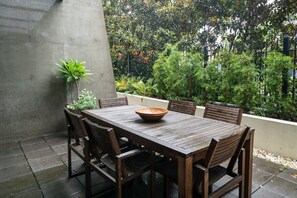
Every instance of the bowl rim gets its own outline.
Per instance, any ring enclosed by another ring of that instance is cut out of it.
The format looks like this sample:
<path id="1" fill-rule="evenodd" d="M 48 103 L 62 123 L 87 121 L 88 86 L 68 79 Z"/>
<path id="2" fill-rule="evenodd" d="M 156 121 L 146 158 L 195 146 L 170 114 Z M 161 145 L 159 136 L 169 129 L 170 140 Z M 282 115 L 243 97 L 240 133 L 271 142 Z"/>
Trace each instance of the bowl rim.
<path id="1" fill-rule="evenodd" d="M 135 114 L 136 113 L 140 115 L 156 116 L 160 115 L 164 115 L 168 113 L 168 110 L 163 108 L 158 108 L 158 107 L 156 108 L 152 107 L 154 108 L 147 107 L 149 108 L 139 108 L 135 110 Z M 152 109 L 161 110 L 161 112 L 159 113 L 150 113 L 138 112 L 141 110 L 145 110 L 148 109 Z"/>

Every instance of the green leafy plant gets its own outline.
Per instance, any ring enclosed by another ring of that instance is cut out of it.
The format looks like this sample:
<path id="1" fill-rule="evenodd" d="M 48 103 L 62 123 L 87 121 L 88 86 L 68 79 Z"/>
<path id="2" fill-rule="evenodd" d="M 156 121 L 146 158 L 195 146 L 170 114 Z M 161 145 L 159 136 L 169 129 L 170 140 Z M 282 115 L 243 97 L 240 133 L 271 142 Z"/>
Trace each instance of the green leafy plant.
<path id="1" fill-rule="evenodd" d="M 197 94 L 201 92 L 201 88 L 198 77 L 196 77 L 197 73 L 200 73 L 203 67 L 203 63 L 202 56 L 198 53 L 192 53 L 178 50 L 177 46 L 168 44 L 163 52 L 159 54 L 158 58 L 153 67 L 154 81 L 157 85 L 159 92 L 159 97 L 164 98 L 189 98 L 193 95 Z"/>
<path id="2" fill-rule="evenodd" d="M 262 99 L 263 102 L 259 106 L 259 108 L 255 108 L 255 112 L 257 115 L 275 118 L 280 119 L 290 120 L 295 121 L 297 113 L 296 105 L 292 99 L 290 95 L 283 95 L 282 90 L 282 84 L 283 78 L 287 77 L 288 85 L 289 90 L 292 86 L 293 82 L 292 84 L 288 75 L 283 76 L 282 70 L 287 70 L 295 68 L 293 64 L 291 58 L 280 53 L 276 52 L 270 52 L 264 60 L 265 67 L 262 72 L 262 76 L 264 76 L 263 85 L 264 89 L 263 90 L 264 93 Z"/>
<path id="3" fill-rule="evenodd" d="M 229 63 L 230 64 L 223 68 L 223 74 L 222 78 L 223 90 L 227 89 L 226 85 L 231 87 L 231 98 L 223 102 L 233 103 L 239 106 L 246 112 L 250 111 L 258 102 L 258 91 L 259 85 L 258 76 L 258 72 L 252 60 L 252 57 L 246 53 L 238 54 L 231 53 L 231 58 Z M 224 99 L 228 99 L 228 96 L 224 95 Z"/>
<path id="4" fill-rule="evenodd" d="M 272 96 L 275 97 L 281 97 L 282 93 L 282 86 L 283 72 L 282 74 L 283 69 L 289 70 L 294 68 L 294 66 L 292 62 L 292 58 L 284 55 L 278 52 L 272 52 L 267 55 L 267 56 L 264 61 L 265 67 L 266 68 L 262 71 L 262 75 L 265 76 L 264 81 L 264 86 L 266 86 L 266 95 Z M 289 76 L 285 76 L 287 77 L 287 81 L 289 82 Z M 291 84 L 288 85 L 291 86 Z"/>
<path id="5" fill-rule="evenodd" d="M 67 105 L 67 108 L 73 110 L 80 109 L 78 110 L 87 109 L 93 109 L 97 108 L 97 99 L 94 94 L 90 91 L 87 91 L 86 89 L 82 89 L 84 90 L 81 90 L 78 96 L 78 100 L 76 102 L 75 100 L 71 103 Z"/>
<path id="6" fill-rule="evenodd" d="M 66 78 L 66 82 L 69 83 L 74 82 L 76 89 L 77 95 L 78 97 L 79 91 L 79 80 L 83 79 L 87 79 L 89 75 L 91 75 L 93 74 L 88 72 L 90 71 L 86 69 L 84 65 L 85 65 L 85 62 L 81 62 L 75 59 L 71 58 L 68 60 L 64 60 L 60 59 L 61 63 L 57 64 L 59 68 L 58 69 L 58 70 L 60 74 L 58 77 L 62 78 Z"/>
<path id="7" fill-rule="evenodd" d="M 116 90 L 122 92 L 128 91 L 129 87 L 129 77 L 124 75 L 120 75 L 122 76 L 115 77 L 115 80 Z"/>
<path id="8" fill-rule="evenodd" d="M 158 93 L 158 89 L 156 84 L 153 83 L 153 79 L 151 78 L 144 82 L 143 80 L 139 80 L 139 81 L 132 84 L 132 87 L 135 88 L 134 94 L 136 94 L 146 96 L 154 96 Z"/>

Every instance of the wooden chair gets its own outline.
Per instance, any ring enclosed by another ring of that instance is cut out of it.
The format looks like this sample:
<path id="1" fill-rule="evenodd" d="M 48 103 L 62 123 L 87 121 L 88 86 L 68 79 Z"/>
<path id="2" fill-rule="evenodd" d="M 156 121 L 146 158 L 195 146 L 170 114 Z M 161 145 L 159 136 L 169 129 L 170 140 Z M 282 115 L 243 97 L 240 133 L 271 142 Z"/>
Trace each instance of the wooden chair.
<path id="1" fill-rule="evenodd" d="M 113 98 L 103 99 L 99 99 L 99 107 L 102 108 L 106 108 L 110 107 L 121 106 L 128 105 L 128 102 L 127 97 L 123 97 L 119 98 Z"/>
<path id="2" fill-rule="evenodd" d="M 204 115 L 203 117 L 226 122 L 239 125 L 241 124 L 242 114 L 242 109 L 238 108 L 220 105 L 214 104 L 206 104 L 205 108 Z"/>
<path id="3" fill-rule="evenodd" d="M 99 174 L 106 179 L 110 180 L 116 184 L 116 198 L 122 198 L 122 185 L 134 179 L 139 176 L 146 171 L 150 169 L 152 160 L 153 159 L 150 154 L 146 153 L 144 150 L 136 149 L 131 150 L 124 152 L 121 151 L 114 131 L 112 128 L 108 128 L 100 126 L 92 122 L 85 118 L 83 122 L 85 127 L 88 134 L 88 138 L 86 141 L 86 159 L 87 164 L 86 173 L 86 197 L 91 197 L 92 194 L 91 189 L 91 170 L 93 170 Z M 92 153 L 97 159 L 97 161 L 91 161 L 90 157 Z M 102 155 L 97 150 L 102 151 L 108 154 Z"/>
<path id="4" fill-rule="evenodd" d="M 127 97 L 121 97 L 119 98 L 113 98 L 101 99 L 97 100 L 99 101 L 99 107 L 102 108 L 114 107 L 119 106 L 123 106 L 128 105 L 128 102 Z M 129 145 L 129 140 L 127 138 L 123 137 L 120 137 L 119 135 L 118 140 L 122 142 L 126 142 L 127 145 Z"/>
<path id="5" fill-rule="evenodd" d="M 212 139 L 204 160 L 195 163 L 193 169 L 193 182 L 194 180 L 193 186 L 194 192 L 198 193 L 204 198 L 209 197 L 213 198 L 216 197 L 220 197 L 232 190 L 239 185 L 239 197 L 243 197 L 244 182 L 245 158 L 245 153 L 243 147 L 245 140 L 250 129 L 249 127 L 242 127 L 240 131 L 237 133 L 228 137 L 217 139 Z M 178 182 L 177 164 L 175 161 L 171 161 L 171 162 L 164 165 L 156 166 L 155 170 L 163 175 L 167 179 L 176 183 Z M 225 184 L 221 187 L 216 190 L 217 191 L 212 192 L 212 185 L 226 175 L 229 175 L 232 179 Z M 237 173 L 233 171 L 236 162 L 238 158 L 238 171 Z M 230 160 L 227 168 L 219 165 L 229 160 Z"/>
<path id="6" fill-rule="evenodd" d="M 196 106 L 195 102 L 190 101 L 176 100 L 169 100 L 169 101 L 167 109 L 172 111 L 176 111 L 177 112 L 191 115 L 195 115 L 196 107 Z"/>
<path id="7" fill-rule="evenodd" d="M 73 152 L 85 162 L 85 156 L 84 152 L 85 152 L 84 144 L 84 140 L 87 136 L 87 132 L 85 130 L 82 120 L 83 119 L 82 115 L 81 115 L 74 113 L 65 107 L 64 110 L 67 126 L 67 133 L 68 133 L 67 137 L 67 141 L 68 147 L 67 145 L 68 151 L 68 174 L 69 178 L 72 177 L 80 175 L 86 173 L 84 172 L 85 171 L 74 174 L 72 174 L 72 162 L 71 151 Z M 127 147 L 128 146 L 127 142 L 120 139 L 119 141 L 121 149 L 123 149 Z"/>
<path id="8" fill-rule="evenodd" d="M 66 108 L 64 108 L 64 112 L 66 120 L 67 126 L 67 130 L 68 136 L 67 134 L 68 154 L 68 174 L 69 178 L 75 176 L 79 175 L 84 173 L 85 172 L 75 173 L 77 174 L 72 174 L 72 166 L 71 151 L 72 151 L 84 161 L 85 161 L 84 150 L 84 139 L 87 135 L 83 127 L 82 122 L 82 115 L 79 115 L 72 112 Z M 73 137 L 75 141 L 71 141 Z"/>

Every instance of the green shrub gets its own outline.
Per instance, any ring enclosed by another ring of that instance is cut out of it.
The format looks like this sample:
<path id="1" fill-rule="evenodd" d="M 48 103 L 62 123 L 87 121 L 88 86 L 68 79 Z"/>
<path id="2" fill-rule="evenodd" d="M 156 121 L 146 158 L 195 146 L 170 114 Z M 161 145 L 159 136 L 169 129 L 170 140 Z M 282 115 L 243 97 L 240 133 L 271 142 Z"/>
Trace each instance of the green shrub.
<path id="1" fill-rule="evenodd" d="M 246 112 L 247 112 L 254 108 L 258 101 L 258 90 L 259 88 L 258 73 L 253 62 L 252 61 L 252 57 L 244 53 L 238 54 L 227 52 L 223 52 L 218 58 L 210 62 L 208 66 L 204 70 L 204 82 L 203 84 L 205 92 L 204 93 L 204 101 L 220 101 L 224 103 L 231 103 L 235 104 L 240 107 Z"/>
<path id="2" fill-rule="evenodd" d="M 81 109 L 79 110 L 88 109 L 94 109 L 98 107 L 97 102 L 97 100 L 93 93 L 90 91 L 86 91 L 88 90 L 84 89 L 80 91 L 78 98 L 78 99 L 76 102 L 75 100 L 71 103 L 67 105 L 67 108 L 72 110 Z"/>
<path id="3" fill-rule="evenodd" d="M 264 60 L 265 67 L 261 74 L 264 76 L 263 86 L 265 88 L 261 91 L 265 93 L 262 98 L 262 103 L 255 110 L 256 115 L 258 115 L 275 118 L 287 120 L 292 120 L 292 121 L 296 120 L 297 111 L 296 106 L 290 95 L 283 95 L 282 91 L 283 69 L 287 70 L 295 68 L 290 57 L 282 55 L 281 53 L 275 52 L 270 52 Z M 288 83 L 288 89 L 291 89 L 293 85 L 288 75 L 285 75 L 287 79 Z"/>
<path id="4" fill-rule="evenodd" d="M 285 68 L 287 70 L 295 68 L 294 67 L 291 57 L 285 56 L 278 52 L 270 52 L 264 60 L 265 68 L 262 72 L 262 74 L 265 78 L 264 79 L 264 85 L 266 88 L 265 93 L 266 91 L 265 95 L 276 97 L 281 97 L 282 95 L 282 80 L 283 76 L 282 72 Z M 291 81 L 290 80 L 288 75 L 286 75 L 287 79 L 285 79 L 289 82 Z M 292 86 L 290 82 L 289 84 L 289 88 L 290 87 Z"/>
<path id="5" fill-rule="evenodd" d="M 203 67 L 203 63 L 202 56 L 197 53 L 191 53 L 187 52 L 179 51 L 176 46 L 167 44 L 165 50 L 158 55 L 159 58 L 156 61 L 153 67 L 154 80 L 157 85 L 159 92 L 159 97 L 164 98 L 190 98 L 194 95 L 198 94 L 202 89 L 197 77 L 200 74 Z"/>
<path id="6" fill-rule="evenodd" d="M 297 121 L 296 118 L 297 114 L 297 110 L 296 106 L 291 99 L 287 99 L 275 97 L 267 97 L 265 102 L 263 103 L 262 104 L 260 108 L 256 108 L 255 110 L 255 114 L 257 115 L 274 118 L 286 120 Z"/>

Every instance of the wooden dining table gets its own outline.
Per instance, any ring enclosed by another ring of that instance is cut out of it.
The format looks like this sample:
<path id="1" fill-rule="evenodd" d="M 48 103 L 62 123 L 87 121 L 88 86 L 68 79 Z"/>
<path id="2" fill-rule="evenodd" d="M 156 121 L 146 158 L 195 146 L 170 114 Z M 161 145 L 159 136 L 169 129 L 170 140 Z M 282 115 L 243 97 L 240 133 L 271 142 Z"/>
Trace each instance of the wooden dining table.
<path id="1" fill-rule="evenodd" d="M 135 112 L 136 109 L 146 107 L 139 105 L 127 105 L 123 106 L 100 109 L 88 110 L 82 111 L 83 116 L 96 123 L 105 126 L 113 128 L 118 135 L 126 137 L 131 141 L 144 146 L 146 149 L 160 153 L 170 158 L 177 160 L 178 164 L 178 198 L 192 198 L 193 163 L 204 158 L 205 155 L 212 138 L 228 136 L 238 132 L 242 126 L 240 126 L 223 122 L 170 111 L 158 122 L 146 122 L 139 117 Z M 245 180 L 244 197 L 248 198 L 251 197 L 252 175 L 253 145 L 254 129 L 251 129 L 246 140 L 244 147 L 246 149 L 245 166 Z"/>

